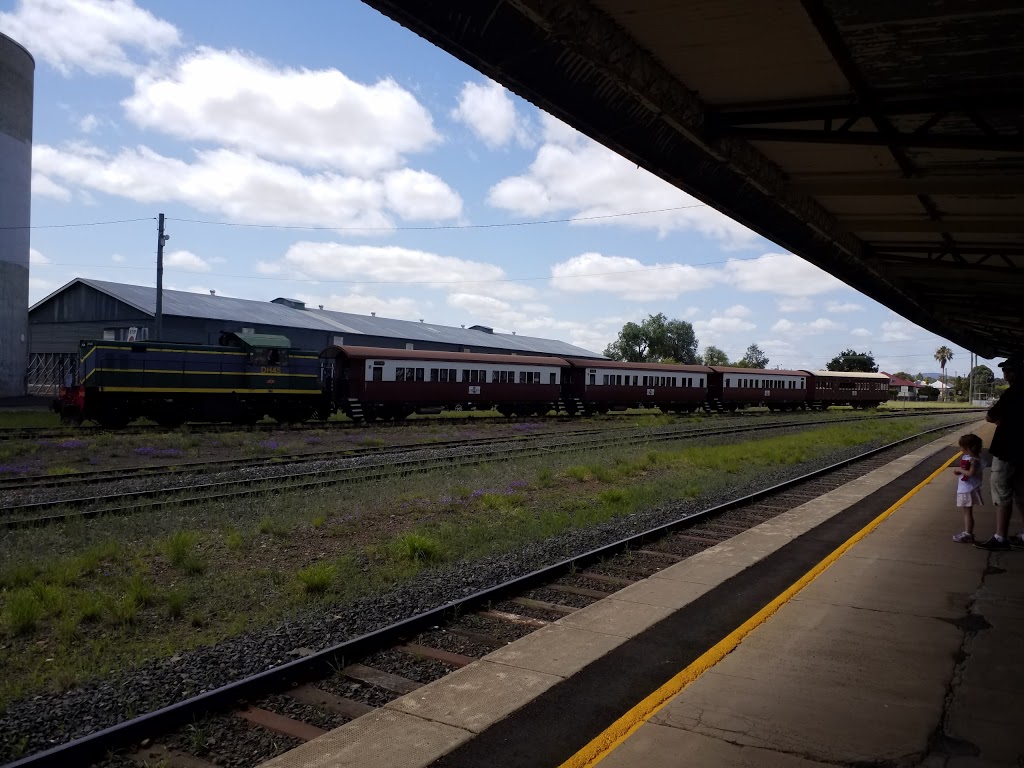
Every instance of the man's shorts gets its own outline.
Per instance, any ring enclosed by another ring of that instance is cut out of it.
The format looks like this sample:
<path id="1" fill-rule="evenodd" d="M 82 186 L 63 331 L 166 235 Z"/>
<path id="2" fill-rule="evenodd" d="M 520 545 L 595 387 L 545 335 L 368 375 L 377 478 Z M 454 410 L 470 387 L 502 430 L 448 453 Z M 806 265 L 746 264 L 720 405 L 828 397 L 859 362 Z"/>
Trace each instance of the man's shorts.
<path id="1" fill-rule="evenodd" d="M 1024 508 L 1024 468 L 1021 464 L 1008 462 L 993 456 L 990 474 L 992 501 L 995 505 L 1009 505 L 1015 500 L 1018 505 Z"/>

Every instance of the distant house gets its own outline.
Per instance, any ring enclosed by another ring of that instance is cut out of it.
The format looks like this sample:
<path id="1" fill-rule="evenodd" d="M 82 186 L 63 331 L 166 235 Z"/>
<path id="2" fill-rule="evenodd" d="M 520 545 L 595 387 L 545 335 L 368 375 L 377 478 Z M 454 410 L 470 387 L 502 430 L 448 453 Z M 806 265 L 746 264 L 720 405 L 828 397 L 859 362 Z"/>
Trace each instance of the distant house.
<path id="1" fill-rule="evenodd" d="M 922 384 L 883 372 L 882 373 L 890 377 L 889 392 L 889 399 L 914 400 L 919 399 L 919 395 Z"/>

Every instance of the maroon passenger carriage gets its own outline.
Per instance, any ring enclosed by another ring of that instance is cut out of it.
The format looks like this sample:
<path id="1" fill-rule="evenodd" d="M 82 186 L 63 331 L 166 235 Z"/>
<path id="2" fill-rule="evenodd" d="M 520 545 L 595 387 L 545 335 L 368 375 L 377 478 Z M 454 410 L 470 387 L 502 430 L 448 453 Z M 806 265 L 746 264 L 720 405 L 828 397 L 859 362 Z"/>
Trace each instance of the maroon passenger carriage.
<path id="1" fill-rule="evenodd" d="M 635 407 L 658 408 L 666 412 L 693 412 L 705 404 L 710 368 L 698 365 L 619 362 L 615 361 L 567 358 L 568 367 L 564 371 L 563 401 L 569 413 L 606 413 L 610 410 L 624 410 Z"/>
<path id="2" fill-rule="evenodd" d="M 825 409 L 834 405 L 848 405 L 856 409 L 873 408 L 888 400 L 890 379 L 886 374 L 859 372 L 836 372 L 826 371 L 810 371 L 810 385 L 808 395 L 808 406 L 817 409 Z"/>
<path id="3" fill-rule="evenodd" d="M 416 412 L 471 409 L 487 410 L 495 408 L 505 415 L 543 414 L 557 407 L 561 384 L 561 372 L 565 362 L 559 358 L 532 356 L 483 354 L 346 346 L 331 346 L 321 353 L 321 380 L 329 391 L 337 410 L 356 420 L 404 418 Z"/>
<path id="4" fill-rule="evenodd" d="M 794 410 L 807 407 L 809 380 L 809 372 L 797 370 L 761 369 L 715 366 L 712 370 L 708 395 L 709 410 L 720 411 L 731 411 L 752 406 L 766 406 L 771 410 Z"/>

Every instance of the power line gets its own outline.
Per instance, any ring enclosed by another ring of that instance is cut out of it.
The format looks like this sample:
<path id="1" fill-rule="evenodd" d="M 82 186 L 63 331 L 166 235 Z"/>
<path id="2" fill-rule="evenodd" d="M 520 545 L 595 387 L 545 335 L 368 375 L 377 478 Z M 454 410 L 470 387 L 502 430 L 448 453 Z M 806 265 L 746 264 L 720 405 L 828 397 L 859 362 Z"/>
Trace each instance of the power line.
<path id="1" fill-rule="evenodd" d="M 325 231 L 379 231 L 383 232 L 404 231 L 460 230 L 517 227 L 600 220 L 644 215 L 699 208 L 708 208 L 707 204 L 699 203 L 690 205 L 648 210 L 569 218 L 497 223 L 450 225 L 379 227 L 292 225 L 266 224 L 166 217 L 167 221 L 216 226 L 288 230 Z M 141 217 L 130 219 L 88 222 L 21 226 L 2 226 L 0 230 L 48 229 L 85 227 L 131 223 L 146 221 L 155 221 L 157 217 Z"/>
<path id="2" fill-rule="evenodd" d="M 570 279 L 599 276 L 622 275 L 678 269 L 682 267 L 697 267 L 719 265 L 735 261 L 757 260 L 764 256 L 738 257 L 728 259 L 690 264 L 678 264 L 630 270 L 573 274 L 562 276 L 553 276 L 519 277 L 473 280 L 425 280 L 403 281 L 375 280 L 366 281 L 317 278 L 297 278 L 278 275 L 245 275 L 193 270 L 165 266 L 165 270 L 190 275 L 240 279 L 311 283 L 363 285 L 437 285 L 482 284 Z M 83 264 L 71 262 L 49 262 L 36 266 L 69 266 L 105 269 L 127 269 L 151 271 L 151 266 L 133 266 L 121 264 Z"/>
<path id="3" fill-rule="evenodd" d="M 246 223 L 166 217 L 168 221 L 218 226 L 291 230 L 324 231 L 422 231 L 502 228 L 580 222 L 635 216 L 699 208 L 709 208 L 705 203 L 658 209 L 581 217 L 515 222 L 476 224 L 419 226 L 372 227 L 289 225 Z"/>
<path id="4" fill-rule="evenodd" d="M 146 221 L 155 221 L 157 217 L 143 217 L 139 218 L 104 221 L 73 223 L 20 226 L 1 226 L 0 230 L 27 230 L 86 227 L 131 223 Z"/>

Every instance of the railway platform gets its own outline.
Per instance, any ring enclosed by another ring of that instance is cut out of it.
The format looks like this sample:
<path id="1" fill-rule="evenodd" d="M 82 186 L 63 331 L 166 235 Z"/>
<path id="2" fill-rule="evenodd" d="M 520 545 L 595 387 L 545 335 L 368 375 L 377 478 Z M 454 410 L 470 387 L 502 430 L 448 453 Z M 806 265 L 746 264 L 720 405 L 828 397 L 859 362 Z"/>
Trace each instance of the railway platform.
<path id="1" fill-rule="evenodd" d="M 952 768 L 1024 765 L 1024 744 L 1019 729 L 1024 693 L 1024 551 L 991 553 L 950 540 L 961 527 L 949 464 L 956 455 L 955 438 L 947 437 L 922 447 L 881 468 L 631 586 L 269 762 L 264 768 L 424 768 L 508 768 L 524 766 L 749 766 L 898 765 Z M 990 505 L 976 509 L 978 540 L 991 534 L 993 510 Z M 988 443 L 992 429 L 979 423 L 975 429 Z"/>

